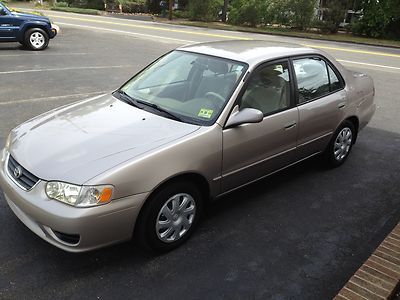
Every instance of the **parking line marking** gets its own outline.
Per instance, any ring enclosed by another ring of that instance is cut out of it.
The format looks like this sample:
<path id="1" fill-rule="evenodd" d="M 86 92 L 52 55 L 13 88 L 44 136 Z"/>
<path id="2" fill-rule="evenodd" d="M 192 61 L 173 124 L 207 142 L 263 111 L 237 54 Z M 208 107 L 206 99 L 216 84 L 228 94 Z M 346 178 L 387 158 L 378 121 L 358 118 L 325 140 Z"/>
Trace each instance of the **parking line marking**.
<path id="1" fill-rule="evenodd" d="M 14 54 L 6 54 L 4 55 L 0 54 L 0 57 L 11 57 L 28 56 L 65 56 L 84 55 L 88 55 L 91 53 L 83 53 L 85 52 L 79 53 L 48 53 L 34 52 L 36 53 L 32 53 Z"/>
<path id="2" fill-rule="evenodd" d="M 400 70 L 400 67 L 394 67 L 390 66 L 382 65 L 367 63 L 352 61 L 338 59 L 336 60 L 342 63 L 353 64 L 355 64 L 367 66 L 379 68 L 383 68 L 396 70 Z"/>
<path id="3" fill-rule="evenodd" d="M 218 34 L 203 32 L 190 31 L 190 30 L 175 29 L 160 27 L 146 25 L 130 24 L 125 23 L 108 21 L 91 19 L 85 18 L 71 17 L 56 15 L 48 14 L 50 17 L 66 19 L 82 21 L 98 23 L 104 24 L 117 25 L 128 27 L 147 29 L 154 30 L 170 32 L 189 34 L 196 35 L 214 37 L 230 39 L 249 40 L 253 40 L 253 38 L 250 38 L 232 35 Z M 158 36 L 155 37 L 159 38 Z M 60 22 L 55 22 L 58 23 Z"/>
<path id="4" fill-rule="evenodd" d="M 95 95 L 97 94 L 99 97 L 108 93 L 110 92 L 108 91 L 101 91 L 99 92 L 95 92 L 83 93 L 66 95 L 56 96 L 37 98 L 26 99 L 20 100 L 10 101 L 4 102 L 0 102 L 0 106 L 10 105 L 15 104 L 20 104 L 34 102 L 46 101 L 50 101 L 56 99 L 60 99 L 76 97 L 80 97 L 84 96 L 84 97 L 88 96 Z"/>
<path id="5" fill-rule="evenodd" d="M 0 72 L 0 75 L 9 74 L 27 73 L 40 72 L 59 71 L 73 70 L 92 69 L 102 69 L 117 68 L 121 68 L 134 67 L 131 65 L 120 65 L 116 66 L 98 66 L 78 67 L 72 67 L 60 68 L 40 69 L 21 70 L 13 71 L 6 71 Z"/>
<path id="6" fill-rule="evenodd" d="M 191 43 L 195 43 L 195 41 L 186 40 L 173 38 L 166 37 L 154 35 L 138 33 L 120 30 L 113 29 L 109 29 L 100 27 L 91 26 L 74 24 L 71 23 L 57 22 L 57 24 L 70 26 L 82 28 L 86 29 L 90 29 L 98 31 L 107 31 L 122 34 L 137 36 L 141 36 L 156 39 L 162 39 L 169 40 L 181 43 L 186 43 L 184 44 Z"/>
<path id="7" fill-rule="evenodd" d="M 316 48 L 331 50 L 339 51 L 356 53 L 374 55 L 378 56 L 382 56 L 391 57 L 400 58 L 400 54 L 396 54 L 380 52 L 371 51 L 363 50 L 349 49 L 345 48 L 335 47 L 320 45 L 304 44 L 300 44 L 303 46 L 309 47 Z"/>

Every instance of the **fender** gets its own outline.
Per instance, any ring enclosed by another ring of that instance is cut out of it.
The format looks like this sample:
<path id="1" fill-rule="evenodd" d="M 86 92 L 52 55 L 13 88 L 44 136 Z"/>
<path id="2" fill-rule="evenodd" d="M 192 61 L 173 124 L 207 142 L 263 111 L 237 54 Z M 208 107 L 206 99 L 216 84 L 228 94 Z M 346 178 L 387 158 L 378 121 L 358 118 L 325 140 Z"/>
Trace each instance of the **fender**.
<path id="1" fill-rule="evenodd" d="M 41 21 L 27 21 L 22 24 L 17 35 L 17 39 L 19 42 L 23 42 L 25 34 L 26 31 L 30 28 L 40 28 L 44 30 L 49 36 L 49 38 L 52 38 L 54 35 L 51 30 L 51 26 L 49 23 Z"/>

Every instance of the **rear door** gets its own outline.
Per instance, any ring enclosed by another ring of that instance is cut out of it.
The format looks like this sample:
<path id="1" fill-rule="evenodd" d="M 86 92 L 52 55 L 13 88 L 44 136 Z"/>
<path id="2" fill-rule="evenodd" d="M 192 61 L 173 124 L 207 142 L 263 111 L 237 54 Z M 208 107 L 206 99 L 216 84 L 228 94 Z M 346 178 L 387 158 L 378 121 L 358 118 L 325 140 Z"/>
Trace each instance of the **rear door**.
<path id="1" fill-rule="evenodd" d="M 344 109 L 347 104 L 347 97 L 344 88 L 344 82 L 338 71 L 326 60 L 319 56 L 308 56 L 304 57 L 296 58 L 292 60 L 297 89 L 296 97 L 299 114 L 299 130 L 297 158 L 302 159 L 325 149 L 329 142 L 333 133 L 342 121 L 345 114 Z"/>
<path id="2" fill-rule="evenodd" d="M 262 122 L 253 124 L 244 124 L 236 127 L 223 130 L 223 159 L 222 182 L 222 191 L 225 192 L 269 174 L 295 161 L 297 133 L 298 110 L 294 103 L 289 64 L 289 60 L 280 60 L 263 65 L 253 72 L 248 81 L 238 100 L 239 109 L 248 108 L 254 108 L 263 112 L 264 117 Z"/>

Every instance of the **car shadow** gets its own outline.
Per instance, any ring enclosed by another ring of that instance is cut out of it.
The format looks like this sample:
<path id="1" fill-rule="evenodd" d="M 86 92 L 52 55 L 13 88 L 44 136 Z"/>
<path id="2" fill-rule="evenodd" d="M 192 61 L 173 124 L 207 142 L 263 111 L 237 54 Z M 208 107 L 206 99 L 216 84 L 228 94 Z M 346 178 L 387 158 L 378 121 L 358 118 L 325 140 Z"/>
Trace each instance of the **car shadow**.
<path id="1" fill-rule="evenodd" d="M 25 47 L 25 46 L 21 44 L 16 42 L 17 43 L 0 43 L 0 51 L 21 50 L 19 51 L 31 51 L 31 50 Z"/>

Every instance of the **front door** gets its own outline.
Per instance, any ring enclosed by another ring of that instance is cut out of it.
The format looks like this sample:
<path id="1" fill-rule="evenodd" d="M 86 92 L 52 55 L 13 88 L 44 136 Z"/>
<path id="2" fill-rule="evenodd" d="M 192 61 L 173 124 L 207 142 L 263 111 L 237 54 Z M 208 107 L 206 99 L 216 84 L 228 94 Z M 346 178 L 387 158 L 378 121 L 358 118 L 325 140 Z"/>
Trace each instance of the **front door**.
<path id="1" fill-rule="evenodd" d="M 15 30 L 16 28 L 15 22 L 13 17 L 10 13 L 5 7 L 0 4 L 0 41 L 11 41 L 15 40 L 17 31 L 19 27 L 19 25 L 17 26 L 17 30 Z"/>
<path id="2" fill-rule="evenodd" d="M 253 124 L 245 124 L 232 128 L 224 129 L 223 136 L 222 192 L 228 191 L 262 177 L 294 162 L 296 151 L 298 115 L 298 110 L 293 101 L 289 67 L 287 59 L 263 65 L 254 71 L 238 100 L 239 109 L 248 108 L 254 108 L 263 112 L 264 118 L 262 122 Z"/>

